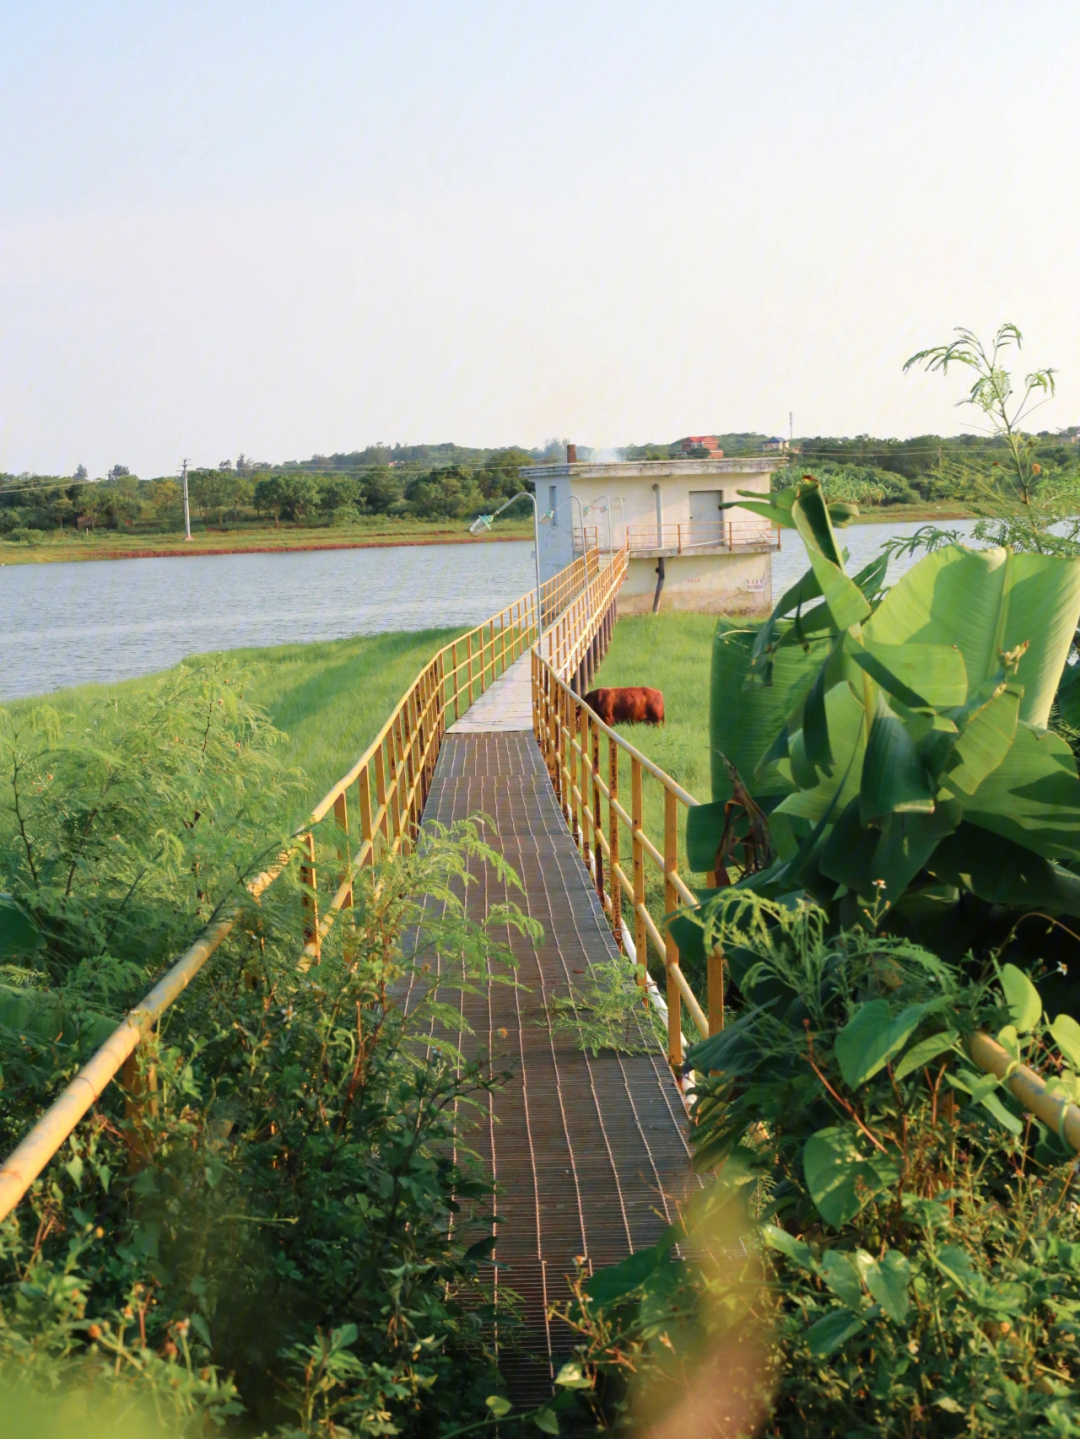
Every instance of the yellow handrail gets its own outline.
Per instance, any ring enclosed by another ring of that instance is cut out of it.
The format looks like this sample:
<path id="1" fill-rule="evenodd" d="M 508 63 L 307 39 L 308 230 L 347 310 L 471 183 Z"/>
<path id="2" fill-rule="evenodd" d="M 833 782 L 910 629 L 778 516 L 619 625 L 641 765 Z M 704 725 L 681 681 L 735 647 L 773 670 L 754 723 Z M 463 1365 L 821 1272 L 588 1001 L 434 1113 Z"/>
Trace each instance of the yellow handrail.
<path id="1" fill-rule="evenodd" d="M 709 959 L 706 1014 L 682 971 L 676 944 L 663 925 L 663 915 L 684 904 L 695 905 L 697 898 L 678 870 L 678 839 L 681 812 L 700 802 L 605 723 L 582 700 L 609 640 L 615 618 L 617 594 L 626 573 L 629 551 L 625 545 L 551 630 L 550 643 L 532 652 L 534 729 L 566 822 L 583 856 L 620 950 L 627 947 L 630 931 L 623 918 L 624 898 L 633 924 L 633 945 L 644 988 L 649 944 L 665 964 L 669 1061 L 678 1076 L 683 1065 L 682 1005 L 703 1037 L 723 1026 L 723 964 L 719 955 Z M 651 840 L 644 830 L 643 784 L 646 775 L 664 791 L 664 831 L 662 848 Z M 645 860 L 649 860 L 664 882 L 664 910 L 657 918 L 646 905 Z M 619 755 L 630 759 L 631 805 L 629 812 L 619 796 Z M 621 860 L 623 831 L 629 836 L 632 874 L 628 875 Z M 585 604 L 590 612 L 571 629 L 572 617 Z M 601 739 L 607 740 L 606 767 L 601 765 Z"/>
<path id="2" fill-rule="evenodd" d="M 356 869 L 375 864 L 385 853 L 407 850 L 415 840 L 444 730 L 555 621 L 596 583 L 602 567 L 596 550 L 578 558 L 542 586 L 539 617 L 533 590 L 440 650 L 422 670 L 359 760 L 323 797 L 272 867 L 246 885 L 257 900 L 299 851 L 304 925 L 304 963 L 314 963 L 338 913 L 352 904 L 352 875 Z M 238 905 L 215 917 L 140 1003 L 124 1019 L 0 1167 L 0 1219 L 9 1214 L 123 1066 L 132 1066 L 135 1051 L 167 1008 L 179 997 L 235 926 L 241 909 Z M 336 882 L 320 919 L 318 871 L 322 866 L 317 825 L 334 810 L 332 861 Z M 356 785 L 360 843 L 351 860 L 347 794 Z M 124 1077 L 130 1091 L 136 1077 L 131 1067 Z"/>

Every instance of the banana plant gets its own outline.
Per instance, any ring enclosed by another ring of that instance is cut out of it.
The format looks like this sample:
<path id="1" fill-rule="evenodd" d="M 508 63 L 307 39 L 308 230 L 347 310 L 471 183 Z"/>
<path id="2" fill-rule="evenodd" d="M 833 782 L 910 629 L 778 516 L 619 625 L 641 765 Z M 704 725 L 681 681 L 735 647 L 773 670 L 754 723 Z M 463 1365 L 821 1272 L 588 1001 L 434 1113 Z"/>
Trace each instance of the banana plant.
<path id="1" fill-rule="evenodd" d="M 931 553 L 885 592 L 883 560 L 850 577 L 819 485 L 808 480 L 773 501 L 806 545 L 811 569 L 786 593 L 755 637 L 728 651 L 718 690 L 715 662 L 711 731 L 714 757 L 733 759 L 756 801 L 768 810 L 776 863 L 739 883 L 774 896 L 805 890 L 826 905 L 848 896 L 877 916 L 950 906 L 967 891 L 990 903 L 1080 914 L 1080 831 L 1080 782 L 1072 752 L 1046 725 L 1080 615 L 1080 561 L 1000 548 L 972 552 L 954 544 Z M 718 801 L 694 817 L 688 836 L 692 864 L 705 868 L 729 791 L 719 788 Z"/>

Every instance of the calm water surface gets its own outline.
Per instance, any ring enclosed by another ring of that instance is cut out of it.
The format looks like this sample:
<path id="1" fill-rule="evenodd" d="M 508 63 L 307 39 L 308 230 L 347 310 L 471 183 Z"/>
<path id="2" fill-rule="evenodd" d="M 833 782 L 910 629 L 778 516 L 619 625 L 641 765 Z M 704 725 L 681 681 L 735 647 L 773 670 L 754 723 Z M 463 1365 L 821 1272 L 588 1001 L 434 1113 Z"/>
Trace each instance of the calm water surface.
<path id="1" fill-rule="evenodd" d="M 531 587 L 531 545 L 519 541 L 478 544 L 83 562 L 0 567 L 0 700 L 32 695 L 86 682 L 108 682 L 160 670 L 193 653 L 331 639 L 390 630 L 476 624 Z M 852 573 L 870 561 L 887 538 L 914 533 L 922 521 L 854 526 L 841 532 Z M 794 536 L 785 531 L 784 548 L 772 563 L 775 599 L 808 568 L 804 549 Z M 942 526 L 969 535 L 974 521 L 949 521 Z M 894 562 L 889 577 L 895 580 L 914 560 Z"/>
<path id="2" fill-rule="evenodd" d="M 926 525 L 926 520 L 854 525 L 836 531 L 840 545 L 849 551 L 847 570 L 849 574 L 856 574 L 877 556 L 883 543 L 892 538 L 908 537 Z M 773 596 L 774 602 L 810 568 L 805 549 L 794 532 L 784 530 L 783 535 L 783 550 L 773 557 Z M 891 560 L 887 577 L 892 584 L 926 554 L 921 550 L 914 555 Z M 937 523 L 940 529 L 957 532 L 962 538 L 970 536 L 977 520 L 944 520 Z"/>
<path id="3" fill-rule="evenodd" d="M 0 700 L 32 695 L 86 682 L 108 682 L 161 670 L 193 653 L 331 639 L 394 630 L 476 624 L 528 590 L 533 582 L 532 546 L 522 542 L 490 542 L 479 545 L 439 545 L 305 552 L 56 563 L 0 567 Z"/>

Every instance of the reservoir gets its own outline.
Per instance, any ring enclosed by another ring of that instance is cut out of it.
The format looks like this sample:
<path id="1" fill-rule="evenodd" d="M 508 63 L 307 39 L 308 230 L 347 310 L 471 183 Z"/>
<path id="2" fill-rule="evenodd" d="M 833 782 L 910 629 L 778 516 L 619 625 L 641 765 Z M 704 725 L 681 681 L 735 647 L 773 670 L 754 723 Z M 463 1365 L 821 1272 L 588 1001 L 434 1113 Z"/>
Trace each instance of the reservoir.
<path id="1" fill-rule="evenodd" d="M 512 541 L 283 553 L 54 563 L 0 567 L 0 700 L 47 693 L 71 685 L 109 682 L 161 670 L 195 653 L 332 639 L 388 631 L 477 624 L 532 587 L 532 545 Z M 912 534 L 923 522 L 854 525 L 838 533 L 850 553 L 849 574 L 869 563 L 887 538 Z M 784 531 L 782 551 L 773 558 L 773 597 L 777 599 L 808 567 L 804 548 L 793 531 Z M 969 535 L 974 521 L 948 521 L 942 526 Z M 892 565 L 891 580 L 914 562 L 907 557 Z"/>
<path id="2" fill-rule="evenodd" d="M 388 631 L 477 624 L 529 589 L 534 582 L 531 544 L 512 541 L 277 553 L 54 563 L 0 567 L 0 701 L 90 682 L 109 682 L 161 670 L 195 653 L 333 639 Z"/>

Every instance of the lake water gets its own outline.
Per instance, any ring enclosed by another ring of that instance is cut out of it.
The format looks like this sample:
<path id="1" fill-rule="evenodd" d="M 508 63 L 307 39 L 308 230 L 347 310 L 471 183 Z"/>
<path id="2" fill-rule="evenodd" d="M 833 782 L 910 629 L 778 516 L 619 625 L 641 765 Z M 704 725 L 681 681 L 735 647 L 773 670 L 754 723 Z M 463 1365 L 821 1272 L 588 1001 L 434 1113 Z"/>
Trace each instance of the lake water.
<path id="1" fill-rule="evenodd" d="M 877 556 L 883 543 L 892 538 L 909 537 L 928 522 L 914 521 L 853 525 L 836 531 L 840 545 L 848 550 L 847 573 L 856 574 Z M 773 557 L 773 601 L 777 601 L 809 568 L 805 548 L 793 532 L 785 530 L 783 534 L 783 550 Z M 892 583 L 922 558 L 926 552 L 921 550 L 914 555 L 891 560 L 887 578 Z M 976 520 L 943 520 L 937 523 L 939 529 L 956 532 L 964 539 L 972 534 Z"/>
<path id="2" fill-rule="evenodd" d="M 43 693 L 70 685 L 117 680 L 164 669 L 192 653 L 330 639 L 385 631 L 476 624 L 531 588 L 533 569 L 529 543 L 491 542 L 480 545 L 445 545 L 65 563 L 0 567 L 0 700 Z M 914 533 L 921 522 L 853 526 L 841 532 L 852 574 L 870 561 L 887 538 Z M 775 599 L 808 568 L 804 549 L 793 533 L 785 532 L 783 549 L 772 562 Z M 943 526 L 969 535 L 974 521 L 948 521 Z M 892 580 L 915 561 L 907 559 L 892 564 Z"/>
<path id="3" fill-rule="evenodd" d="M 0 567 L 0 700 L 32 695 L 86 682 L 108 682 L 161 670 L 193 653 L 329 639 L 393 630 L 476 624 L 530 589 L 533 583 L 532 546 L 518 541 L 301 552 L 75 562 Z"/>

